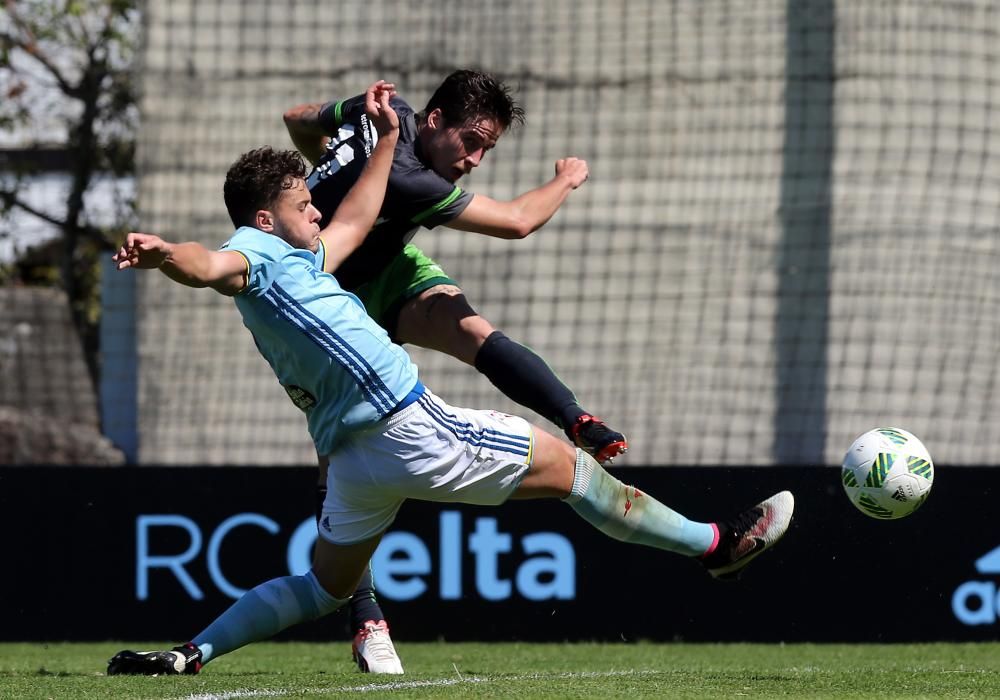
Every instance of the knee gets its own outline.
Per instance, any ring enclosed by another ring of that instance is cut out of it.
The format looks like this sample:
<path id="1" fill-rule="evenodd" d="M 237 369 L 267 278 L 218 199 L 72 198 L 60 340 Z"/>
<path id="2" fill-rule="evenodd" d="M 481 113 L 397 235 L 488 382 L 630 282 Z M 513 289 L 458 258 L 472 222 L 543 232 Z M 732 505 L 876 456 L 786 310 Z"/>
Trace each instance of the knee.
<path id="1" fill-rule="evenodd" d="M 490 338 L 499 336 L 506 339 L 505 335 L 498 331 L 484 318 L 476 314 L 471 315 L 460 319 L 458 323 L 458 331 L 460 335 L 474 342 L 477 348 L 481 349 L 486 344 Z"/>
<path id="2" fill-rule="evenodd" d="M 440 329 L 447 329 L 452 337 L 467 339 L 476 336 L 481 344 L 494 330 L 490 324 L 472 308 L 463 292 L 459 287 L 451 285 L 440 285 L 427 291 L 419 299 L 418 304 L 427 320 Z"/>
<path id="3" fill-rule="evenodd" d="M 575 450 L 564 443 L 560 443 L 561 449 L 558 459 L 554 462 L 554 466 L 549 475 L 548 482 L 550 488 L 556 493 L 558 498 L 563 500 L 571 496 L 575 477 L 576 455 Z"/>
<path id="4" fill-rule="evenodd" d="M 452 286 L 439 286 L 429 290 L 401 312 L 397 326 L 397 335 L 402 341 L 445 352 L 468 364 L 473 364 L 475 356 L 488 337 L 495 332 L 492 325 L 472 309 L 461 290 Z"/>
<path id="5" fill-rule="evenodd" d="M 551 497 L 564 499 L 571 494 L 575 476 L 576 450 L 568 444 L 540 430 L 536 430 L 535 456 L 528 475 L 522 483 L 527 486 L 526 495 L 530 492 L 536 496 Z"/>

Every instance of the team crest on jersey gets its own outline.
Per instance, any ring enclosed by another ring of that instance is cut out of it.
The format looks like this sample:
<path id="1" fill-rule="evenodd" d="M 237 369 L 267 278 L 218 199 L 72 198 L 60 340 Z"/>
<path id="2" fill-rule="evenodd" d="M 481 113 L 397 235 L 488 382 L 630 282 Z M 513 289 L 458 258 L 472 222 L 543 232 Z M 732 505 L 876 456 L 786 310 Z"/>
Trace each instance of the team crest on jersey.
<path id="1" fill-rule="evenodd" d="M 315 397 L 305 390 L 295 385 L 283 387 L 291 400 L 297 407 L 304 411 L 311 409 L 316 403 Z"/>

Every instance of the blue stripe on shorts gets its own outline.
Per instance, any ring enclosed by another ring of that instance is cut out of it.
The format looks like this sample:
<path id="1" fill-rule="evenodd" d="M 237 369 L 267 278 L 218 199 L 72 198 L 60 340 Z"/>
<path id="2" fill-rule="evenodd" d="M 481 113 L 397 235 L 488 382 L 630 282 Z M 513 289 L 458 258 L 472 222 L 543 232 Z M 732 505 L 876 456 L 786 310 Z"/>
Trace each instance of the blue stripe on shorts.
<path id="1" fill-rule="evenodd" d="M 446 412 L 425 394 L 417 401 L 433 420 L 456 436 L 460 440 L 474 446 L 480 446 L 499 450 L 524 457 L 528 457 L 531 437 L 501 432 L 491 428 L 476 429 L 473 425 L 457 417 Z"/>

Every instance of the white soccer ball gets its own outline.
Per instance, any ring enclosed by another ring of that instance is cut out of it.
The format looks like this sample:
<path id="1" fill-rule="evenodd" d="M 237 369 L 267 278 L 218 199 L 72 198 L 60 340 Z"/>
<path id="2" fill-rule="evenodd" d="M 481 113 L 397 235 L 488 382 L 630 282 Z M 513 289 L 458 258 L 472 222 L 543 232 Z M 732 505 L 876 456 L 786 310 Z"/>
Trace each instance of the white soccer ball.
<path id="1" fill-rule="evenodd" d="M 842 483 L 850 501 L 865 514 L 878 519 L 896 519 L 910 515 L 926 500 L 932 487 L 934 472 L 931 456 L 920 440 L 907 431 L 897 428 L 877 428 L 858 437 L 847 452 L 842 463 Z"/>

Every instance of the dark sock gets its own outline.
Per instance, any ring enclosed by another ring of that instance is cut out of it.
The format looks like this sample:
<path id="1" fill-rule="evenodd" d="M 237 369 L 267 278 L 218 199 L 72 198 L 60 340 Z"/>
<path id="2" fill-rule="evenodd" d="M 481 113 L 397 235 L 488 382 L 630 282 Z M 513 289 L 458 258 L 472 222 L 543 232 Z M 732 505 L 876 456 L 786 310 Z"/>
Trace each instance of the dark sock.
<path id="1" fill-rule="evenodd" d="M 370 563 L 365 569 L 361 579 L 350 602 L 350 615 L 352 628 L 355 632 L 363 628 L 365 622 L 369 620 L 377 622 L 385 619 L 384 614 L 377 602 L 375 592 Z"/>
<path id="2" fill-rule="evenodd" d="M 475 358 L 475 368 L 482 373 L 503 393 L 511 399 L 543 416 L 564 430 L 572 426 L 580 416 L 586 413 L 578 404 L 572 391 L 562 383 L 549 366 L 537 355 L 526 347 L 511 340 L 500 331 L 495 331 L 484 341 Z"/>
<path id="3" fill-rule="evenodd" d="M 385 619 L 384 614 L 377 602 L 375 595 L 373 579 L 370 564 L 365 569 L 362 577 L 349 604 L 349 611 L 351 619 L 352 631 L 360 630 L 366 621 L 371 620 L 377 622 Z M 324 486 L 317 486 L 315 497 L 314 508 L 315 519 L 318 522 L 322 515 L 323 505 L 328 489 Z"/>

